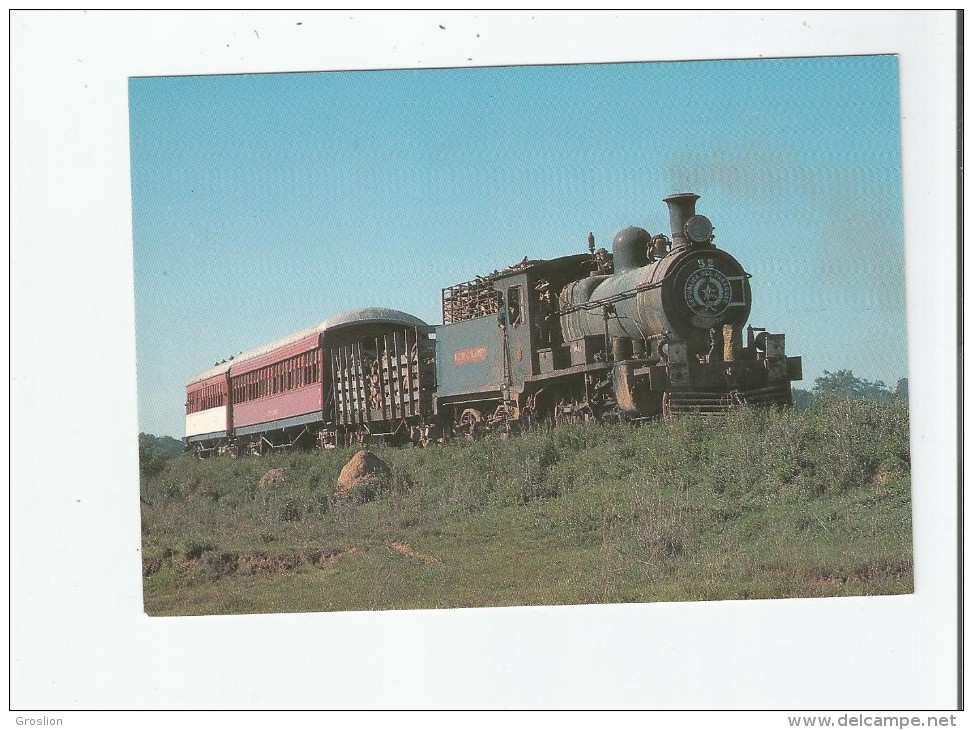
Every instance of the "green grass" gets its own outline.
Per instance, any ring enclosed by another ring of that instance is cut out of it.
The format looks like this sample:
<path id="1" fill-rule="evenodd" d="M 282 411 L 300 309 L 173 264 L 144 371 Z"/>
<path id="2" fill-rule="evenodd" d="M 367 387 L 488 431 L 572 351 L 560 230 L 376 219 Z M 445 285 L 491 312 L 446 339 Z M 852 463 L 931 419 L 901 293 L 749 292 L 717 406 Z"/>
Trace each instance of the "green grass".
<path id="1" fill-rule="evenodd" d="M 234 459 L 170 459 L 159 473 L 143 478 L 141 488 L 146 612 L 159 615 L 565 604 L 893 594 L 913 591 L 908 419 L 905 403 L 822 401 L 806 411 L 740 411 L 721 418 L 685 418 L 634 427 L 581 425 L 511 437 L 422 449 L 377 449 L 393 471 L 392 486 L 368 503 L 344 502 L 333 496 L 337 474 L 353 452 L 344 450 Z M 285 483 L 264 491 L 257 484 L 270 468 L 287 469 Z M 411 548 L 399 552 L 391 544 L 405 542 Z"/>

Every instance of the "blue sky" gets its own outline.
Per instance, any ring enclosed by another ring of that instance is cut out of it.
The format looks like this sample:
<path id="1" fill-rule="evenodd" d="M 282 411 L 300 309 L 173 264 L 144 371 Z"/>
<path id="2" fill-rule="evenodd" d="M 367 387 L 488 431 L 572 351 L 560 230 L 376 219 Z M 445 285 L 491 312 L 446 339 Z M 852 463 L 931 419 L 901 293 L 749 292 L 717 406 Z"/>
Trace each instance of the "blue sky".
<path id="1" fill-rule="evenodd" d="M 664 195 L 689 189 L 703 196 L 696 208 L 714 221 L 718 245 L 735 255 L 753 276 L 752 323 L 787 333 L 789 352 L 804 356 L 805 389 L 825 370 L 851 369 L 858 375 L 892 384 L 907 375 L 898 78 L 894 56 L 143 78 L 129 82 L 139 430 L 181 437 L 185 379 L 215 362 L 357 306 L 390 306 L 439 324 L 440 288 L 523 259 L 584 252 L 589 229 L 604 246 L 627 224 L 669 234 Z"/>

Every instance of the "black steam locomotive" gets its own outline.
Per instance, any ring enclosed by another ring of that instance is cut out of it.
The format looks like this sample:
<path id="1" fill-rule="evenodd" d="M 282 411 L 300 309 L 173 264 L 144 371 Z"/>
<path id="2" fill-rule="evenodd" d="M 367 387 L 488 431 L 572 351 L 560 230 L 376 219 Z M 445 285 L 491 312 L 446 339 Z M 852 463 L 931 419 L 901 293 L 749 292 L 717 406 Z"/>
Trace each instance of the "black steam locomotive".
<path id="1" fill-rule="evenodd" d="M 801 359 L 785 356 L 784 335 L 746 326 L 751 307 L 749 275 L 733 256 L 715 247 L 712 222 L 695 212 L 696 194 L 688 193 L 667 196 L 672 238 L 633 226 L 616 234 L 611 252 L 596 250 L 589 234 L 589 253 L 543 261 L 525 261 L 502 272 L 443 290 L 443 327 L 437 327 L 437 413 L 464 427 L 487 417 L 492 423 L 550 418 L 638 419 L 683 412 L 720 412 L 736 405 L 791 404 L 791 381 L 801 379 Z"/>
<path id="2" fill-rule="evenodd" d="M 217 366 L 195 377 L 187 388 L 187 442 L 201 451 L 239 447 L 248 440 L 251 451 L 315 443 L 327 446 L 375 438 L 423 443 L 449 435 L 516 429 L 536 422 L 582 420 L 637 420 L 678 413 L 720 413 L 737 406 L 791 404 L 791 381 L 801 379 L 801 358 L 785 355 L 785 336 L 747 325 L 751 304 L 750 276 L 733 256 L 715 246 L 711 220 L 695 213 L 696 194 L 684 193 L 667 196 L 672 237 L 631 226 L 615 235 L 611 252 L 596 248 L 589 233 L 588 252 L 547 260 L 524 259 L 520 263 L 442 290 L 442 325 L 432 327 L 405 313 L 381 309 L 356 310 Z"/>

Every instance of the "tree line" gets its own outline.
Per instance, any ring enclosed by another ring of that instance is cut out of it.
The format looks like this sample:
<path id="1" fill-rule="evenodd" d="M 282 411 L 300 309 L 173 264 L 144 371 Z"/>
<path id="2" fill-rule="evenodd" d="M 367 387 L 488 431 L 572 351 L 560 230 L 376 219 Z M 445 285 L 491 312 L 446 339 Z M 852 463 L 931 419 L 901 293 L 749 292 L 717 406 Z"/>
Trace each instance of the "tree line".
<path id="1" fill-rule="evenodd" d="M 157 436 L 140 432 L 138 438 L 140 475 L 144 477 L 153 476 L 161 472 L 167 459 L 182 453 L 184 449 L 183 442 L 169 436 Z"/>
<path id="2" fill-rule="evenodd" d="M 908 402 L 908 378 L 900 378 L 894 389 L 880 380 L 872 381 L 854 376 L 852 370 L 839 370 L 835 372 L 825 370 L 823 374 L 815 379 L 813 387 L 810 391 L 798 388 L 793 389 L 794 405 L 799 409 L 808 408 L 817 398 L 841 398 L 857 400 L 886 401 L 896 398 Z"/>

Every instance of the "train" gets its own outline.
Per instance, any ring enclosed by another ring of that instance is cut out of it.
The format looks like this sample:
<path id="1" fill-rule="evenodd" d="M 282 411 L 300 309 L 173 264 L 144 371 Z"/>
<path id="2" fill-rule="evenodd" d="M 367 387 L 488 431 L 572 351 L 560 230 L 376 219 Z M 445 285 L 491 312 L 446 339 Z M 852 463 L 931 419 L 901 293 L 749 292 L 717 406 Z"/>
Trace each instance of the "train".
<path id="1" fill-rule="evenodd" d="M 750 275 L 732 255 L 716 246 L 713 222 L 695 211 L 698 194 L 679 193 L 666 196 L 671 236 L 632 226 L 618 232 L 609 250 L 595 247 L 594 234 L 588 233 L 586 251 L 545 260 L 530 259 L 441 289 L 442 323 L 433 326 L 406 312 L 380 307 L 355 308 L 276 341 L 222 361 L 191 378 L 186 387 L 186 447 L 201 456 L 373 443 L 428 445 L 451 438 L 513 432 L 548 424 L 583 421 L 633 422 L 688 413 L 715 414 L 750 406 L 789 406 L 792 402 L 791 382 L 802 379 L 801 357 L 785 353 L 785 335 L 747 324 L 752 306 Z"/>

